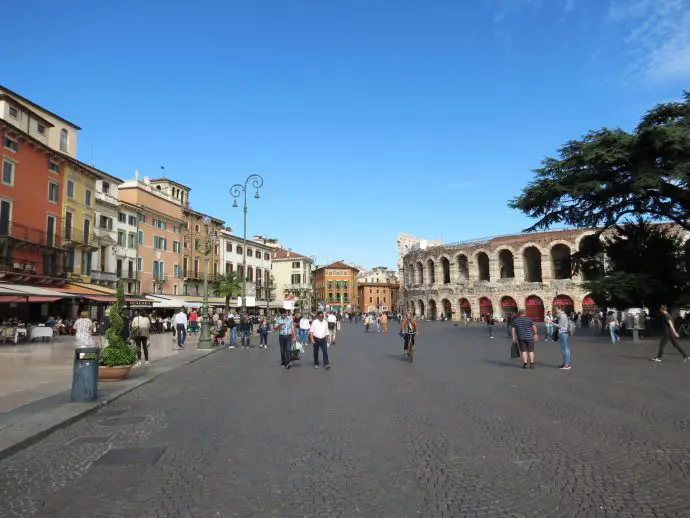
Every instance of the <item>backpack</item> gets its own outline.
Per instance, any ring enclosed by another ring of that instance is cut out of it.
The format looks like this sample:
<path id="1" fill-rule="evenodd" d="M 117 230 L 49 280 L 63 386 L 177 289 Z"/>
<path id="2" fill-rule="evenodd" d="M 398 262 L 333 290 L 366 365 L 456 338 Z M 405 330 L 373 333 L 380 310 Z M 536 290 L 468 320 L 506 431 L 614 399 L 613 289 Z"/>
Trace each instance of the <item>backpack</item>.
<path id="1" fill-rule="evenodd" d="M 576 327 L 575 323 L 571 320 L 569 320 L 568 323 L 568 332 L 571 336 L 575 334 Z"/>

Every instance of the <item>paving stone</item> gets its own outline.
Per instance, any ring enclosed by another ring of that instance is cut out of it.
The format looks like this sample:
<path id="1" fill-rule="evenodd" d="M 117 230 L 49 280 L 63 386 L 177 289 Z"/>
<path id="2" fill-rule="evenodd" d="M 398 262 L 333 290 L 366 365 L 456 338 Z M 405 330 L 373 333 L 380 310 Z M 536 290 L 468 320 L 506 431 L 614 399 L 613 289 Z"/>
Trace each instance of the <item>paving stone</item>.
<path id="1" fill-rule="evenodd" d="M 82 517 L 383 516 L 571 517 L 588 516 L 690 516 L 685 480 L 690 476 L 689 418 L 690 386 L 689 365 L 673 361 L 672 351 L 661 365 L 646 361 L 655 345 L 611 345 L 607 338 L 581 330 L 573 340 L 573 370 L 559 372 L 560 352 L 557 344 L 537 343 L 537 370 L 524 372 L 510 357 L 506 339 L 488 340 L 483 329 L 425 322 L 421 328 L 414 364 L 399 361 L 403 346 L 393 331 L 387 336 L 365 335 L 360 325 L 346 325 L 337 345 L 329 350 L 333 370 L 313 370 L 307 357 L 290 372 L 278 366 L 279 349 L 225 350 L 164 376 L 0 462 L 0 517 Z M 90 437 L 111 437 L 105 442 L 78 439 Z"/>

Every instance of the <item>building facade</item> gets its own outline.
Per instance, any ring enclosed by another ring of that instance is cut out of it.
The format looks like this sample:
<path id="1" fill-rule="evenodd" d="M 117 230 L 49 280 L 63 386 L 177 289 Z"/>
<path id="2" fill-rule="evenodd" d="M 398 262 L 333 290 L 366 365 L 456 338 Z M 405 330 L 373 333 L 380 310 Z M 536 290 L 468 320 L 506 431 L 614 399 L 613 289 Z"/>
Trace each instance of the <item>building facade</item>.
<path id="1" fill-rule="evenodd" d="M 443 244 L 443 240 L 429 240 L 408 234 L 404 233 L 398 233 L 397 240 L 398 262 L 397 264 L 398 272 L 401 276 L 404 266 L 403 257 L 413 250 L 424 249 L 434 246 L 439 246 Z"/>
<path id="2" fill-rule="evenodd" d="M 364 270 L 362 269 L 358 272 L 357 279 L 358 284 L 369 283 L 385 283 L 398 284 L 398 277 L 395 271 L 383 266 L 375 267 L 370 270 Z"/>
<path id="3" fill-rule="evenodd" d="M 367 282 L 365 281 L 357 285 L 359 309 L 362 312 L 384 312 L 393 311 L 398 308 L 398 298 L 399 284 L 390 282 Z"/>
<path id="4" fill-rule="evenodd" d="M 152 185 L 148 177 L 141 181 L 137 178 L 124 182 L 118 186 L 118 198 L 138 213 L 136 274 L 140 292 L 173 295 L 182 295 L 182 234 L 185 223 L 182 212 L 182 204 L 187 203 L 187 193 L 181 198 Z"/>
<path id="5" fill-rule="evenodd" d="M 235 273 L 242 284 L 242 277 L 246 278 L 247 298 L 248 307 L 266 308 L 267 303 L 269 308 L 275 308 L 275 289 L 272 271 L 272 247 L 253 241 L 247 240 L 246 271 L 246 276 L 243 268 L 244 242 L 241 237 L 233 235 L 230 228 L 225 228 L 221 231 L 220 254 L 220 274 Z"/>
<path id="6" fill-rule="evenodd" d="M 280 303 L 290 295 L 294 295 L 301 309 L 308 310 L 313 309 L 314 296 L 312 286 L 313 262 L 311 258 L 287 249 L 272 249 L 272 270 L 275 288 L 275 299 Z"/>
<path id="7" fill-rule="evenodd" d="M 209 266 L 209 282 L 215 281 L 221 273 L 220 258 L 220 234 L 224 227 L 224 222 L 217 218 L 211 217 L 187 207 L 183 207 L 182 211 L 185 222 L 183 229 L 182 274 L 184 295 L 198 296 L 203 295 L 204 284 L 207 238 L 209 246 L 208 252 Z M 204 225 L 204 218 L 208 218 L 208 225 Z"/>
<path id="8" fill-rule="evenodd" d="M 580 284 L 589 278 L 585 275 L 572 276 L 571 255 L 580 249 L 587 239 L 596 239 L 594 230 L 564 230 L 527 234 L 520 234 L 439 246 L 415 250 L 404 256 L 403 303 L 405 308 L 427 318 L 436 319 L 443 314 L 455 320 L 465 316 L 475 318 L 484 314 L 504 316 L 524 307 L 533 319 L 542 320 L 546 310 L 551 310 L 554 305 L 564 306 L 567 311 L 599 311 L 598 306 Z"/>
<path id="9" fill-rule="evenodd" d="M 67 159 L 51 150 L 46 144 L 19 130 L 4 120 L 0 118 L 0 164 L 2 168 L 0 182 L 0 271 L 4 280 L 15 280 L 27 283 L 64 283 L 67 275 L 67 252 L 62 234 L 62 189 Z M 6 101 L 1 109 L 8 109 Z"/>
<path id="10" fill-rule="evenodd" d="M 342 261 L 337 261 L 328 265 L 320 267 L 314 270 L 313 281 L 314 296 L 317 303 L 321 303 L 328 306 L 335 311 L 348 311 L 358 305 L 357 278 L 358 270 Z"/>

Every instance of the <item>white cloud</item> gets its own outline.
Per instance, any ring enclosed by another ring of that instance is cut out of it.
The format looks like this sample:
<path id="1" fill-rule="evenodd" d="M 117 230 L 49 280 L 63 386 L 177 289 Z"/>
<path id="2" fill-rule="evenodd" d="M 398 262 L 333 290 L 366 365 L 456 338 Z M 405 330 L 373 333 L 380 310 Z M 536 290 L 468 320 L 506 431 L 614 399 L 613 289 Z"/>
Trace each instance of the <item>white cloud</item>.
<path id="1" fill-rule="evenodd" d="M 627 32 L 624 42 L 631 60 L 630 73 L 640 75 L 655 81 L 665 81 L 683 79 L 690 77 L 690 0 L 612 0 L 609 11 L 609 21 L 626 26 Z"/>

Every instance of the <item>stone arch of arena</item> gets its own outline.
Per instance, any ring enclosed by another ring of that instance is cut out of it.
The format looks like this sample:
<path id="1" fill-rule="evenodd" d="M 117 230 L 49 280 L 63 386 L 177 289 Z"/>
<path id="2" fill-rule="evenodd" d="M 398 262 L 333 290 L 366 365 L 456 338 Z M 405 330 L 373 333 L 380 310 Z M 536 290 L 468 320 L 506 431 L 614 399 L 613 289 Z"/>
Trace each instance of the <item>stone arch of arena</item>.
<path id="1" fill-rule="evenodd" d="M 429 319 L 447 316 L 456 321 L 465 318 L 476 318 L 488 311 L 497 317 L 502 317 L 523 307 L 533 319 L 542 320 L 545 312 L 552 310 L 556 302 L 572 301 L 566 308 L 573 311 L 591 310 L 597 305 L 581 285 L 582 275 L 572 275 L 571 255 L 579 250 L 583 240 L 597 233 L 593 230 L 568 230 L 509 236 L 454 245 L 442 245 L 409 252 L 402 261 L 409 271 L 402 275 L 407 301 L 406 307 L 418 317 Z"/>

